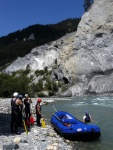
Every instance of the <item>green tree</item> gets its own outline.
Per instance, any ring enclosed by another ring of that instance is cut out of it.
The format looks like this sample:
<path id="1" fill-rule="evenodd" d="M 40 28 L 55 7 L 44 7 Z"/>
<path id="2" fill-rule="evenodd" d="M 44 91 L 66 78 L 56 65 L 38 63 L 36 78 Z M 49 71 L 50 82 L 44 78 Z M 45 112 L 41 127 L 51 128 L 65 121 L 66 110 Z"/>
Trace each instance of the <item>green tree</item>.
<path id="1" fill-rule="evenodd" d="M 36 83 L 31 84 L 30 88 L 31 88 L 34 94 L 36 93 L 37 95 L 37 93 L 42 91 L 43 89 L 43 80 L 41 79 L 39 79 L 38 83 L 34 84 Z"/>
<path id="2" fill-rule="evenodd" d="M 15 90 L 16 92 L 16 83 L 15 85 L 16 81 L 16 80 L 12 78 L 12 76 L 5 74 L 0 74 L 0 97 L 8 97 L 12 96 L 12 94 Z"/>
<path id="3" fill-rule="evenodd" d="M 70 19 L 72 18 L 68 19 L 67 19 L 56 24 L 51 25 L 40 25 L 38 24 L 30 26 L 27 28 L 22 29 L 24 30 L 19 30 L 15 32 L 11 33 L 6 36 L 0 37 L 0 67 L 4 66 L 6 64 L 10 63 L 19 57 L 23 57 L 27 54 L 31 52 L 31 49 L 37 46 L 43 45 L 44 44 L 58 39 L 63 36 L 67 33 L 72 32 L 77 30 L 78 25 L 80 21 L 80 18 L 76 18 Z M 29 36 L 32 34 L 34 34 L 35 39 L 33 39 L 29 40 Z M 58 45 L 54 46 L 58 48 Z"/>
<path id="4" fill-rule="evenodd" d="M 45 86 L 48 90 L 52 90 L 52 84 L 49 78 L 48 80 L 47 78 Z"/>
<path id="5" fill-rule="evenodd" d="M 58 90 L 58 86 L 56 82 L 55 83 L 54 81 L 52 90 L 55 92 L 59 91 Z"/>
<path id="6" fill-rule="evenodd" d="M 30 79 L 27 77 L 22 75 L 17 77 L 14 77 L 14 75 L 2 74 L 0 74 L 0 97 L 12 97 L 12 93 L 14 93 L 16 91 L 22 94 L 28 93 Z"/>

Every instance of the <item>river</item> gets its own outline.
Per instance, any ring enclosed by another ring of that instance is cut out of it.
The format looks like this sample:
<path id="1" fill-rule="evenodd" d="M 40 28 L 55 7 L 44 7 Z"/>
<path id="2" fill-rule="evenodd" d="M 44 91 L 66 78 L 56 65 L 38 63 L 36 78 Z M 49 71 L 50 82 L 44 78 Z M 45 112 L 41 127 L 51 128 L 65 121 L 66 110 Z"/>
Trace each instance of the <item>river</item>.
<path id="1" fill-rule="evenodd" d="M 111 96 L 86 96 L 84 97 L 77 97 L 69 98 L 65 100 L 58 98 L 58 102 L 57 102 L 53 104 L 56 109 L 56 110 L 60 110 L 69 112 L 70 113 L 80 120 L 82 121 L 83 116 L 85 111 L 88 111 L 92 117 L 93 121 L 94 119 L 95 124 L 99 126 L 101 130 L 101 136 L 98 140 L 83 142 L 82 141 L 78 142 L 72 142 L 73 146 L 73 149 L 76 149 L 77 146 L 82 148 L 84 150 L 113 150 L 113 128 L 113 120 L 111 116 L 113 113 L 113 97 Z M 47 122 L 50 123 L 50 119 L 53 112 L 54 114 L 55 110 L 50 103 L 47 105 L 42 107 L 42 112 L 47 118 Z"/>

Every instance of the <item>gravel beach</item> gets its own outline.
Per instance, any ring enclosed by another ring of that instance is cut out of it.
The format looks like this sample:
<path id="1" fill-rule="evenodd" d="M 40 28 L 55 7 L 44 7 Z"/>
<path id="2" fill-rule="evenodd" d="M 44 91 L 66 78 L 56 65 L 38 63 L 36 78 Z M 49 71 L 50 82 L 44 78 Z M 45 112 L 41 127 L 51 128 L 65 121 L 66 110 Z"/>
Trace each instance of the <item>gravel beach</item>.
<path id="1" fill-rule="evenodd" d="M 46 128 L 38 127 L 36 124 L 36 122 L 32 127 L 31 125 L 31 130 L 30 130 L 27 135 L 23 127 L 20 127 L 19 130 L 22 133 L 19 135 L 11 134 L 10 131 L 11 112 L 11 108 L 10 103 L 11 99 L 0 99 L 0 150 L 12 150 L 10 149 L 27 150 L 71 150 L 73 149 L 70 141 L 63 138 L 56 133 L 51 125 L 46 124 Z M 35 110 L 36 98 L 32 98 L 32 114 L 36 119 L 35 114 Z M 44 97 L 42 104 L 43 105 L 47 104 L 48 103 L 55 102 L 55 100 L 51 99 L 45 99 Z M 78 150 L 78 148 L 76 149 Z"/>

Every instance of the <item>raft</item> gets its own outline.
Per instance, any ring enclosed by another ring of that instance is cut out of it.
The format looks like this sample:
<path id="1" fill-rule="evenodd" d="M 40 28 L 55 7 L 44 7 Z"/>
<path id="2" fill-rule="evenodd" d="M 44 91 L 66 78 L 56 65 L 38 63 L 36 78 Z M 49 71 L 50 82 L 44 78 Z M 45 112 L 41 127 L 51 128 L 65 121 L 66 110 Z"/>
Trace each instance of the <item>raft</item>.
<path id="1" fill-rule="evenodd" d="M 60 134 L 60 135 L 67 139 L 76 140 L 90 140 L 99 138 L 101 134 L 100 128 L 95 124 L 87 124 L 82 122 L 69 113 L 67 112 L 62 111 L 58 111 L 54 113 L 53 113 L 51 117 L 51 120 L 50 121 L 56 131 L 57 130 Z"/>

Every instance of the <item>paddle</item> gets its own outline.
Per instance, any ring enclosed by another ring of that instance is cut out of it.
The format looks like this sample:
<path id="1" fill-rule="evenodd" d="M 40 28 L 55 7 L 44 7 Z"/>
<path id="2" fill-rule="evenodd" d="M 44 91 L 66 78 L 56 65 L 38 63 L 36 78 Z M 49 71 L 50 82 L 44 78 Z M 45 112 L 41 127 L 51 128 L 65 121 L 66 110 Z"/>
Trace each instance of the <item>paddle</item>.
<path id="1" fill-rule="evenodd" d="M 53 113 L 51 114 L 54 115 L 60 122 L 64 124 L 60 118 Z M 55 111 L 57 112 L 57 111 L 53 104 L 51 104 Z"/>
<path id="2" fill-rule="evenodd" d="M 60 118 L 53 113 L 51 114 L 54 115 L 62 124 L 66 126 L 71 126 L 69 125 L 68 124 L 63 122 Z M 57 112 L 57 111 L 53 104 L 51 104 L 56 112 Z"/>
<path id="3" fill-rule="evenodd" d="M 61 119 L 53 113 L 51 114 L 54 115 L 60 122 L 61 120 Z"/>
<path id="4" fill-rule="evenodd" d="M 65 123 L 57 116 L 53 113 L 51 114 L 53 115 L 64 125 L 69 127 L 71 125 L 66 123 Z"/>
<path id="5" fill-rule="evenodd" d="M 51 104 L 55 111 L 57 112 L 57 111 L 53 104 Z"/>
<path id="6" fill-rule="evenodd" d="M 24 115 L 22 113 L 22 119 L 24 127 L 24 129 L 26 133 L 27 135 L 28 133 L 25 122 Z"/>
<path id="7" fill-rule="evenodd" d="M 53 115 L 64 125 L 66 124 L 64 123 L 63 123 L 61 119 L 53 113 L 51 114 Z"/>
<path id="8" fill-rule="evenodd" d="M 60 122 L 64 124 L 60 118 L 53 113 L 51 114 L 54 115 Z M 57 111 L 53 104 L 51 104 L 55 111 L 57 112 Z"/>

